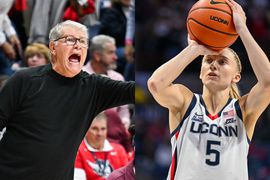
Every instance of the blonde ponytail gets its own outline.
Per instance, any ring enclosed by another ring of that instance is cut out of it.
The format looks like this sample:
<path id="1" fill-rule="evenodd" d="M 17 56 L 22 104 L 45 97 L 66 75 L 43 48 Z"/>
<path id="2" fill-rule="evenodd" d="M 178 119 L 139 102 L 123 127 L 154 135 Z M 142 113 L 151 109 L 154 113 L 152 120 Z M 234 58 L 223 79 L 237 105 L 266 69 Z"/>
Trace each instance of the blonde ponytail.
<path id="1" fill-rule="evenodd" d="M 231 88 L 229 93 L 229 97 L 232 98 L 238 99 L 242 96 L 240 96 L 240 92 L 238 87 L 236 83 L 232 83 Z"/>
<path id="2" fill-rule="evenodd" d="M 232 83 L 231 86 L 231 88 L 229 93 L 229 97 L 232 98 L 238 99 L 242 96 L 240 96 L 240 91 L 236 83 Z M 238 56 L 235 51 L 230 48 L 226 48 L 229 50 L 234 54 L 234 58 L 237 64 L 237 69 L 239 74 L 241 73 L 242 69 L 240 58 Z"/>

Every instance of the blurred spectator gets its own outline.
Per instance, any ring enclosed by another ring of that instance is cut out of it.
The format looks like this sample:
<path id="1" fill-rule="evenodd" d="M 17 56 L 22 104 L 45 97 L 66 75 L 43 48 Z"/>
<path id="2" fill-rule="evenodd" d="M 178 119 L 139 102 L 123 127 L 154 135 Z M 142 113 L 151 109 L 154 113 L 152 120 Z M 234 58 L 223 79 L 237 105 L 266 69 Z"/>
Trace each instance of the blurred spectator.
<path id="1" fill-rule="evenodd" d="M 125 66 L 123 74 L 125 78 L 127 81 L 131 80 L 135 80 L 135 73 L 132 73 L 135 71 L 134 60 L 134 43 L 133 39 L 135 39 L 134 34 L 135 36 L 135 0 L 131 0 L 131 4 L 129 8 L 130 13 L 128 18 L 127 23 L 125 39 L 125 52 L 124 50 L 125 57 L 127 61 Z"/>
<path id="2" fill-rule="evenodd" d="M 27 44 L 27 37 L 25 27 L 25 18 L 23 15 L 24 11 L 28 8 L 27 3 L 30 1 L 26 2 L 26 0 L 15 0 L 12 7 L 11 8 L 8 13 L 8 15 L 16 31 L 17 35 L 20 40 L 22 49 L 25 49 Z"/>
<path id="3" fill-rule="evenodd" d="M 87 26 L 89 30 L 89 39 L 92 39 L 96 34 L 97 36 L 100 26 L 100 9 L 104 7 L 102 7 L 100 6 L 101 2 L 101 0 L 95 0 L 94 2 L 95 8 L 94 12 L 91 14 L 87 14 L 82 17 L 81 22 L 83 24 Z"/>
<path id="4" fill-rule="evenodd" d="M 101 24 L 99 32 L 99 34 L 105 34 L 115 38 L 117 50 L 116 53 L 118 57 L 117 66 L 117 71 L 122 74 L 123 74 L 124 68 L 125 68 L 126 60 L 124 55 L 125 37 L 126 31 L 127 19 L 129 16 L 129 12 L 130 0 L 111 0 L 112 3 L 112 7 L 110 8 L 105 9 L 102 13 L 100 18 Z"/>
<path id="5" fill-rule="evenodd" d="M 134 159 L 127 164 L 127 165 L 112 172 L 106 180 L 135 180 L 135 161 Z M 135 152 L 135 125 L 132 125 L 129 129 L 129 130 L 131 137 L 132 145 Z"/>
<path id="6" fill-rule="evenodd" d="M 90 52 L 90 59 L 87 64 L 82 69 L 90 74 L 94 73 L 97 74 L 103 74 L 114 80 L 123 81 L 125 81 L 123 76 L 119 73 L 113 70 L 117 67 L 116 63 L 117 57 L 115 53 L 116 49 L 115 45 L 115 41 L 112 37 L 104 35 L 97 35 L 92 39 L 89 52 Z M 122 105 L 124 106 L 120 106 L 113 108 L 116 112 L 117 111 L 126 129 L 130 126 L 130 116 L 129 109 L 128 105 Z"/>
<path id="7" fill-rule="evenodd" d="M 80 146 L 78 152 L 75 164 L 74 180 L 105 180 L 111 172 L 117 169 L 126 165 L 128 161 L 127 156 L 124 149 L 121 145 L 113 143 L 108 143 L 110 142 L 106 139 L 107 131 L 107 116 L 103 113 L 99 113 L 93 121 Z"/>
<path id="8" fill-rule="evenodd" d="M 129 8 L 130 13 L 127 22 L 126 30 L 125 41 L 125 56 L 128 62 L 132 63 L 134 60 L 134 51 L 133 42 L 135 31 L 135 0 L 131 0 L 131 4 Z"/>
<path id="9" fill-rule="evenodd" d="M 63 15 L 68 5 L 69 1 L 70 0 L 35 0 L 35 3 L 32 15 L 29 35 L 28 44 L 37 43 L 42 43 L 48 46 L 49 44 L 49 37 L 48 35 L 50 30 L 58 23 L 62 22 Z"/>
<path id="10" fill-rule="evenodd" d="M 81 17 L 85 15 L 85 14 L 89 14 L 93 13 L 95 9 L 95 5 L 93 1 L 94 0 L 69 0 L 70 4 L 65 11 L 63 17 L 63 21 L 67 20 L 78 21 L 76 22 L 81 22 Z"/>
<path id="11" fill-rule="evenodd" d="M 112 143 L 116 143 L 122 145 L 125 149 L 128 154 L 129 159 L 132 159 L 132 147 L 131 143 L 129 139 L 129 135 L 122 122 L 120 117 L 119 117 L 118 113 L 111 109 L 109 109 L 104 112 L 108 119 L 107 125 L 108 123 L 107 139 Z"/>
<path id="12" fill-rule="evenodd" d="M 18 38 L 15 30 L 11 23 L 11 22 L 7 14 L 12 6 L 14 1 L 15 0 L 8 0 L 4 1 L 1 1 L 0 8 L 0 74 L 12 75 L 13 73 L 11 69 L 12 62 L 11 64 L 10 60 L 16 60 L 18 56 L 22 55 L 21 44 L 19 38 Z"/>
<path id="13" fill-rule="evenodd" d="M 46 63 L 50 63 L 50 52 L 49 48 L 45 45 L 41 43 L 34 43 L 32 44 L 27 46 L 26 50 L 25 48 L 24 59 L 24 63 L 26 67 L 33 67 L 48 64 Z"/>

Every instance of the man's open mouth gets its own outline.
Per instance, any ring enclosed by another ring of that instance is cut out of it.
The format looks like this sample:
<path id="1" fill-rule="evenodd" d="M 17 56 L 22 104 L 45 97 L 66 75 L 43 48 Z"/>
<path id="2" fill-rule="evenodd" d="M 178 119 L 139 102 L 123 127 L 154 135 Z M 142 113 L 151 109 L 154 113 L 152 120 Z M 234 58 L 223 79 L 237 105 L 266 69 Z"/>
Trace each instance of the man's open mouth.
<path id="1" fill-rule="evenodd" d="M 72 54 L 69 58 L 69 62 L 73 63 L 74 64 L 79 64 L 81 60 L 81 58 L 80 54 Z"/>

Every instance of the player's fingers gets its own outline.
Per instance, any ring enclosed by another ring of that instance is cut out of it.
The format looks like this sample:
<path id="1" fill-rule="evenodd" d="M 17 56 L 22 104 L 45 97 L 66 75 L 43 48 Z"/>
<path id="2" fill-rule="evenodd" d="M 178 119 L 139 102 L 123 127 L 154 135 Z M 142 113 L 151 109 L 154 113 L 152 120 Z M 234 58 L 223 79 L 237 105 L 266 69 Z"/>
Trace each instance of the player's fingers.
<path id="1" fill-rule="evenodd" d="M 227 3 L 230 7 L 236 9 L 234 10 L 238 10 L 243 11 L 242 7 L 237 3 L 233 0 L 226 0 Z"/>
<path id="2" fill-rule="evenodd" d="M 233 4 L 230 0 L 226 0 L 226 2 L 230 7 L 233 11 L 236 10 L 234 5 Z"/>

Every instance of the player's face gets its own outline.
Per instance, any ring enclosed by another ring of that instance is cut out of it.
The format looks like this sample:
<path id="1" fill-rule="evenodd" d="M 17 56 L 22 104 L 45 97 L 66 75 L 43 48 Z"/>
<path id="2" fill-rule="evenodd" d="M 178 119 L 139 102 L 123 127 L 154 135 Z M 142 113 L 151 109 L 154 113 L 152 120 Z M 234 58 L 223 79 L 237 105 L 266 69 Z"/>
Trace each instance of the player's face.
<path id="1" fill-rule="evenodd" d="M 57 46 L 52 42 L 50 42 L 50 49 L 53 57 L 52 58 L 52 62 L 53 68 L 55 71 L 63 76 L 68 77 L 73 77 L 77 75 L 81 70 L 84 64 L 86 58 L 87 52 L 87 47 L 83 47 L 77 40 L 75 45 L 68 45 L 65 38 L 63 38 L 58 40 L 58 42 Z M 63 28 L 62 31 L 63 33 L 61 37 L 67 36 L 67 35 L 76 37 L 77 38 L 86 38 L 86 36 L 84 32 L 80 30 L 72 28 Z"/>
<path id="2" fill-rule="evenodd" d="M 100 120 L 93 120 L 93 121 L 87 133 L 86 134 L 86 138 L 88 142 L 92 147 L 96 149 L 100 149 L 101 150 L 103 148 L 104 142 L 106 138 L 107 134 L 107 124 L 106 120 L 102 119 L 98 119 Z"/>
<path id="3" fill-rule="evenodd" d="M 239 81 L 241 77 L 237 69 L 237 64 L 234 58 L 234 57 L 233 53 L 229 50 L 227 49 L 223 49 L 220 55 L 209 55 L 205 56 L 202 62 L 200 77 L 201 78 L 204 85 L 210 87 L 218 87 L 222 89 L 230 88 L 231 85 L 234 81 L 235 83 Z"/>
<path id="4" fill-rule="evenodd" d="M 118 57 L 117 56 L 115 53 L 116 52 L 116 48 L 115 44 L 111 43 L 106 43 L 105 46 L 105 50 L 104 50 L 100 60 L 103 65 L 104 65 L 107 70 L 115 70 L 117 68 L 116 61 Z"/>

